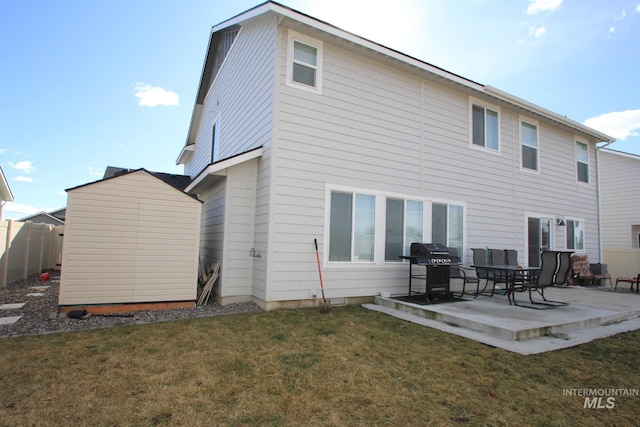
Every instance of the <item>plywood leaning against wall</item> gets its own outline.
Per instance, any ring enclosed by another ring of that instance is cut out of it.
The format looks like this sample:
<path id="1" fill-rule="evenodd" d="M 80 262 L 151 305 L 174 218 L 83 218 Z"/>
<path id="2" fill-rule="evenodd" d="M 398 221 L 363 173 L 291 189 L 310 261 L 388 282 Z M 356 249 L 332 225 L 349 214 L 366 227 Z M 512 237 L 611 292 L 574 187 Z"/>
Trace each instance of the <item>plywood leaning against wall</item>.
<path id="1" fill-rule="evenodd" d="M 201 202 L 163 181 L 144 169 L 132 172 L 68 190 L 66 229 L 59 302 L 60 306 L 192 301 L 196 300 L 201 206 Z"/>
<path id="2" fill-rule="evenodd" d="M 1 256 L 0 263 L 0 288 L 6 287 L 6 285 L 50 269 L 56 270 L 60 269 L 62 241 L 64 232 L 64 226 L 54 226 L 47 224 L 27 222 L 18 222 L 11 220 L 2 220 L 0 224 L 0 252 Z"/>

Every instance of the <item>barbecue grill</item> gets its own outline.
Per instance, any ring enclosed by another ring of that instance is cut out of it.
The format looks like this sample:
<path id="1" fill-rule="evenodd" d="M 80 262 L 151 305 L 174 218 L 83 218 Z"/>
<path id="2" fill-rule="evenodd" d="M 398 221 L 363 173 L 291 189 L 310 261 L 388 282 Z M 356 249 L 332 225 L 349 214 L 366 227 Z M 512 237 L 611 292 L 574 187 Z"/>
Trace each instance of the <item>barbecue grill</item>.
<path id="1" fill-rule="evenodd" d="M 433 299 L 452 299 L 452 294 L 450 290 L 450 268 L 452 264 L 459 263 L 460 259 L 450 255 L 449 251 L 445 246 L 435 243 L 412 243 L 410 250 L 411 256 L 401 256 L 400 258 L 410 260 L 409 266 L 410 270 L 409 279 L 409 289 L 408 296 L 417 295 L 423 295 L 428 303 Z M 425 281 L 424 292 L 421 291 L 422 286 L 418 285 L 416 290 L 413 289 L 413 279 L 420 279 Z M 425 267 L 425 273 L 414 272 L 414 265 Z"/>

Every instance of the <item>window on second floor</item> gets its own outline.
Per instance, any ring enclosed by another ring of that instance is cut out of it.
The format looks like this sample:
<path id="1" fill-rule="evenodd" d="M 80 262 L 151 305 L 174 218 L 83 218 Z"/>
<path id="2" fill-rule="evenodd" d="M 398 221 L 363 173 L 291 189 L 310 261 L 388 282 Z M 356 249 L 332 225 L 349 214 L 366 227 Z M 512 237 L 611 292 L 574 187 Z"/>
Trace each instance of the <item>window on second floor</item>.
<path id="1" fill-rule="evenodd" d="M 588 145 L 585 143 L 576 140 L 575 150 L 576 160 L 577 174 L 577 178 L 578 182 L 589 183 L 589 160 Z"/>
<path id="2" fill-rule="evenodd" d="M 322 53 L 323 47 L 322 42 L 318 41 L 294 32 L 290 30 L 289 37 L 289 47 L 287 71 L 287 84 L 299 88 L 319 93 L 321 89 L 322 75 Z"/>
<path id="3" fill-rule="evenodd" d="M 579 220 L 566 220 L 566 248 L 569 250 L 584 251 L 584 222 Z"/>
<path id="4" fill-rule="evenodd" d="M 481 103 L 472 102 L 471 107 L 471 143 L 475 146 L 482 147 L 498 151 L 499 149 L 499 109 L 479 104 Z"/>
<path id="5" fill-rule="evenodd" d="M 520 120 L 521 154 L 521 167 L 528 170 L 539 171 L 539 158 L 538 125 L 534 122 L 526 120 Z"/>

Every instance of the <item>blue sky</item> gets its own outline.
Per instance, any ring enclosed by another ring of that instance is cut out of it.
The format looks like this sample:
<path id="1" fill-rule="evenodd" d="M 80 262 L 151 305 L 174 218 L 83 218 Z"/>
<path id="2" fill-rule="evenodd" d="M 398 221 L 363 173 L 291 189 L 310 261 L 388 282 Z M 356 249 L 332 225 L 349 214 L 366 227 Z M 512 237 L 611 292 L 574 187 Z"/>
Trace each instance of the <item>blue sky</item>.
<path id="1" fill-rule="evenodd" d="M 16 200 L 3 208 L 3 217 L 16 219 L 41 211 L 49 211 L 66 206 L 66 189 L 100 179 L 107 165 L 182 174 L 183 169 L 174 162 L 184 145 L 211 27 L 260 3 L 256 1 L 184 0 L 3 0 L 0 4 L 0 81 L 2 86 L 0 108 L 0 163 Z M 608 134 L 620 140 L 609 148 L 640 155 L 640 0 L 367 0 L 282 0 L 282 4 L 475 81 L 495 87 Z"/>

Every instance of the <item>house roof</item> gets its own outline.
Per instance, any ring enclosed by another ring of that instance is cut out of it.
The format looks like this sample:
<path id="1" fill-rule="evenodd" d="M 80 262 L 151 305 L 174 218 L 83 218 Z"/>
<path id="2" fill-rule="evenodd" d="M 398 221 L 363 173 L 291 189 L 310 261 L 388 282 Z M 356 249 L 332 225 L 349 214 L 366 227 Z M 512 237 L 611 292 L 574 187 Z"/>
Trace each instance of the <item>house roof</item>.
<path id="1" fill-rule="evenodd" d="M 230 27 L 269 13 L 275 13 L 292 25 L 300 25 L 305 28 L 321 32 L 344 44 L 345 48 L 363 50 L 375 55 L 376 59 L 391 63 L 397 67 L 408 67 L 420 73 L 422 76 L 473 94 L 508 106 L 554 124 L 568 128 L 598 142 L 614 142 L 616 139 L 575 121 L 488 85 L 483 85 L 434 65 L 367 39 L 273 1 L 267 1 L 218 24 L 212 27 L 211 33 L 190 126 L 185 147 L 194 144 L 194 135 L 202 113 L 202 105 L 208 89 L 207 84 L 211 70 L 210 61 L 212 57 L 213 39 L 215 34 Z"/>
<path id="2" fill-rule="evenodd" d="M 0 200 L 3 201 L 14 201 L 14 198 L 10 188 L 3 171 L 1 167 L 0 168 Z"/>

